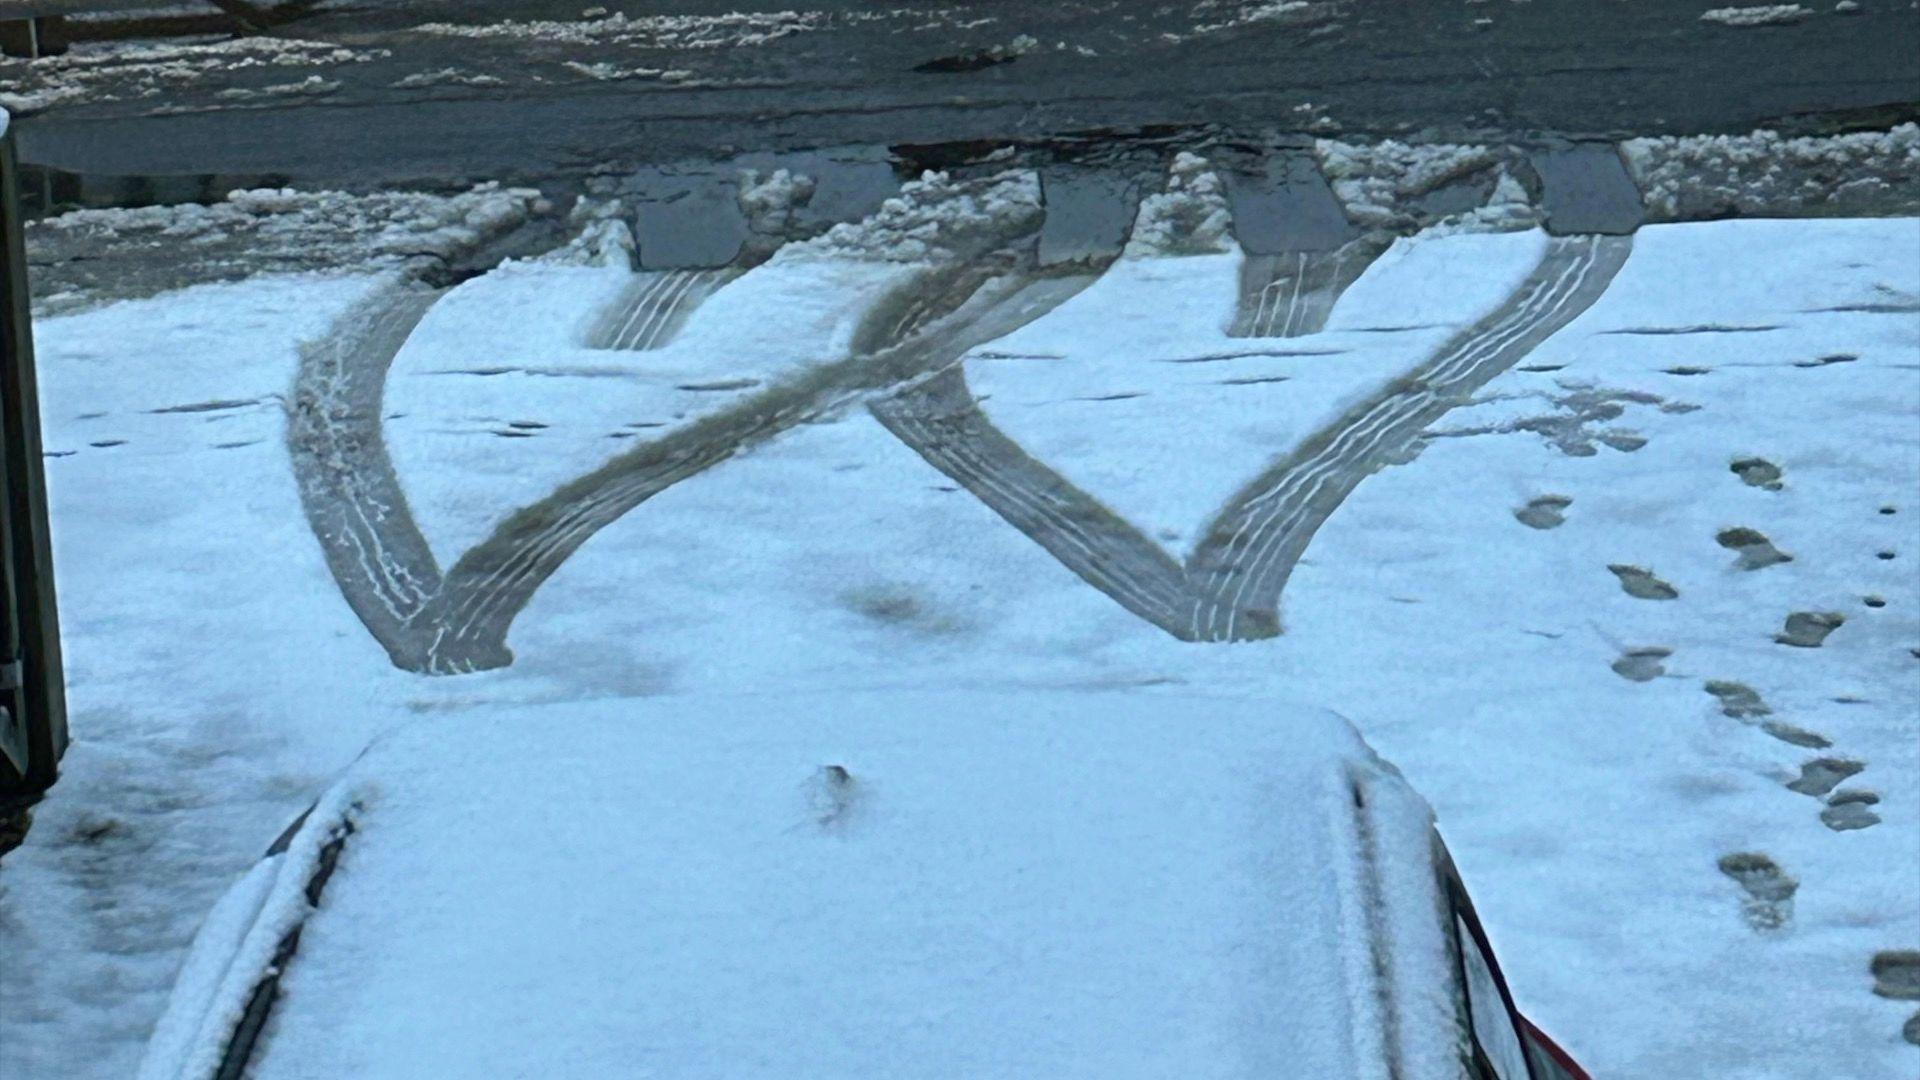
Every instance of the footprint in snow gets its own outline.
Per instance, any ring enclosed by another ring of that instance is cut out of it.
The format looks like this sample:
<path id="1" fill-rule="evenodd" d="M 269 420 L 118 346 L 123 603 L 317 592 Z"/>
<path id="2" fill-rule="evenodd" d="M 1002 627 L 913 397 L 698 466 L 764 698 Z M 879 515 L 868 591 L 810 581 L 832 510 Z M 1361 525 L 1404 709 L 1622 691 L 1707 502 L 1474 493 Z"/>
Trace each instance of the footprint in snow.
<path id="1" fill-rule="evenodd" d="M 1816 798 L 1825 797 L 1841 782 L 1863 771 L 1865 767 L 1864 762 L 1846 758 L 1823 757 L 1804 762 L 1798 779 L 1789 782 L 1785 785 L 1789 790 Z"/>
<path id="2" fill-rule="evenodd" d="M 1677 589 L 1645 568 L 1621 564 L 1609 564 L 1608 569 L 1618 578 L 1623 591 L 1638 599 L 1653 600 L 1670 600 L 1679 597 Z"/>
<path id="3" fill-rule="evenodd" d="M 1765 535 L 1754 529 L 1743 527 L 1731 527 L 1722 530 L 1716 534 L 1716 542 L 1722 547 L 1736 553 L 1738 557 L 1735 565 L 1738 569 L 1748 571 L 1758 570 L 1781 563 L 1792 561 L 1792 556 L 1779 550 Z"/>
<path id="4" fill-rule="evenodd" d="M 1894 1000 L 1920 1000 L 1920 950 L 1887 950 L 1875 954 L 1870 964 L 1870 971 L 1875 980 L 1874 991 L 1877 995 Z M 1920 1012 L 1916 1012 L 1902 1027 L 1902 1037 L 1910 1043 L 1920 1047 Z"/>
<path id="5" fill-rule="evenodd" d="M 1722 857 L 1717 863 L 1721 872 L 1734 880 L 1748 896 L 1742 904 L 1742 915 L 1755 931 L 1776 930 L 1786 925 L 1792 914 L 1792 899 L 1798 887 L 1798 881 L 1784 872 L 1770 857 L 1760 853 L 1734 853 Z"/>
<path id="6" fill-rule="evenodd" d="M 1513 511 L 1515 518 L 1523 524 L 1538 530 L 1552 529 L 1564 523 L 1565 519 L 1564 512 L 1573 501 L 1570 497 L 1554 494 L 1533 498 L 1524 506 Z"/>
<path id="7" fill-rule="evenodd" d="M 1756 718 L 1769 715 L 1773 712 L 1758 692 L 1744 683 L 1726 680 L 1707 680 L 1703 689 L 1718 700 L 1723 714 L 1731 718 L 1740 719 Z"/>
<path id="8" fill-rule="evenodd" d="M 1767 490 L 1778 491 L 1784 486 L 1782 470 L 1774 463 L 1758 457 L 1746 457 L 1733 460 L 1729 467 L 1742 481 L 1750 486 L 1760 487 Z"/>
<path id="9" fill-rule="evenodd" d="M 1775 636 L 1775 641 L 1781 644 L 1803 648 L 1819 648 L 1830 634 L 1845 623 L 1845 616 L 1836 612 L 1793 612 L 1785 619 L 1782 633 Z"/>
<path id="10" fill-rule="evenodd" d="M 1672 654 L 1672 650 L 1662 647 L 1640 647 L 1624 651 L 1610 666 L 1616 674 L 1635 682 L 1647 682 L 1666 674 L 1663 661 Z"/>
<path id="11" fill-rule="evenodd" d="M 1761 730 L 1770 736 L 1791 745 L 1809 749 L 1828 749 L 1832 744 L 1830 740 L 1819 734 L 1782 721 L 1768 720 L 1761 723 Z"/>
<path id="12" fill-rule="evenodd" d="M 1832 745 L 1829 739 L 1819 734 L 1776 719 L 1760 719 L 1771 716 L 1773 711 L 1757 691 L 1743 683 L 1727 680 L 1706 680 L 1704 690 L 1716 698 L 1723 715 L 1741 721 L 1760 720 L 1760 727 L 1763 732 L 1776 739 L 1802 748 L 1825 749 Z"/>
<path id="13" fill-rule="evenodd" d="M 843 822 L 853 807 L 857 795 L 856 784 L 849 770 L 839 764 L 830 764 L 820 768 L 809 783 L 807 795 L 814 819 L 821 827 L 830 827 Z"/>
<path id="14" fill-rule="evenodd" d="M 1885 950 L 1875 954 L 1870 964 L 1870 971 L 1875 981 L 1874 992 L 1880 996 L 1896 1000 L 1920 1000 L 1920 950 Z"/>
<path id="15" fill-rule="evenodd" d="M 1881 819 L 1871 808 L 1880 801 L 1877 793 L 1864 789 L 1841 789 L 1833 792 L 1819 816 L 1822 823 L 1837 832 L 1864 829 L 1880 823 Z"/>

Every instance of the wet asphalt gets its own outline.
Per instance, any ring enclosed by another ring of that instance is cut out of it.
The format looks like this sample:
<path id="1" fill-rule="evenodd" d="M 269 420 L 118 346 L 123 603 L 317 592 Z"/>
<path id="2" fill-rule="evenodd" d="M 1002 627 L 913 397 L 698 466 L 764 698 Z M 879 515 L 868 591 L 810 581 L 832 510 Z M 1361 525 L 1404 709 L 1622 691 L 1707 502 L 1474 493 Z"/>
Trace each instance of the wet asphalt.
<path id="1" fill-rule="evenodd" d="M 1315 136 L 1394 136 L 1524 143 L 1545 148 L 1652 133 L 1745 132 L 1762 126 L 1806 134 L 1883 127 L 1920 115 L 1920 10 L 1892 0 L 1868 0 L 1849 14 L 1824 3 L 1794 24 L 1737 28 L 1700 20 L 1705 4 L 1543 0 L 1448 4 L 1385 0 L 1308 3 L 1275 18 L 1244 19 L 1258 5 L 1221 0 L 1169 3 L 1111 0 L 1045 5 L 978 0 L 877 5 L 828 0 L 811 5 L 807 28 L 755 43 L 661 48 L 646 40 L 567 42 L 456 38 L 414 30 L 422 22 L 484 23 L 504 18 L 578 20 L 585 4 L 519 0 L 414 0 L 408 3 L 336 3 L 271 33 L 359 50 L 373 58 L 320 72 L 335 88 L 315 95 L 248 94 L 287 73 L 242 69 L 151 94 L 97 95 L 52 106 L 17 123 L 25 161 L 92 176 L 274 175 L 291 183 L 365 190 L 386 185 L 546 181 L 690 160 L 852 145 L 907 147 L 1203 130 L 1255 145 L 1298 145 Z M 792 3 L 683 1 L 599 5 L 628 16 L 783 11 Z M 450 69 L 474 78 L 403 88 L 409 75 Z M 593 63 L 619 71 L 675 71 L 673 79 L 582 74 Z"/>

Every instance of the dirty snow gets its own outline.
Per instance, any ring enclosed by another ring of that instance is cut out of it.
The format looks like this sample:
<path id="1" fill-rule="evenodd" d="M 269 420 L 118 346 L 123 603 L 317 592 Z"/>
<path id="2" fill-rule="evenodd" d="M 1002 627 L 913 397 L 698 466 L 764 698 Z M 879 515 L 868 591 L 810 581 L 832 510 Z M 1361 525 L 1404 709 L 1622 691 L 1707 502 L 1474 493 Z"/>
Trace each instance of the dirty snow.
<path id="1" fill-rule="evenodd" d="M 258 36 L 188 43 L 146 44 L 107 42 L 79 43 L 63 55 L 33 59 L 0 57 L 0 104 L 24 115 L 70 100 L 106 101 L 119 99 L 152 100 L 207 81 L 226 82 L 234 73 L 322 68 L 327 69 L 369 62 L 390 55 L 386 49 L 352 49 L 333 43 Z"/>
<path id="2" fill-rule="evenodd" d="M 1497 231 L 1525 229 L 1538 223 L 1538 213 L 1509 168 L 1510 149 L 1498 146 L 1439 143 L 1409 143 L 1388 139 L 1373 143 L 1352 143 L 1321 138 L 1315 142 L 1315 156 L 1351 221 L 1362 227 L 1406 231 L 1441 224 L 1458 231 Z M 1453 199 L 1444 198 L 1450 188 L 1460 193 Z M 1423 205 L 1433 196 L 1441 201 Z"/>
<path id="3" fill-rule="evenodd" d="M 1738 7 L 1724 7 L 1711 9 L 1701 14 L 1700 20 L 1735 27 L 1750 27 L 1780 25 L 1796 23 L 1813 14 L 1812 10 L 1800 4 L 1778 4 Z"/>
<path id="4" fill-rule="evenodd" d="M 653 49 L 710 49 L 750 47 L 795 34 L 826 28 L 837 16 L 828 12 L 771 11 L 767 12 L 730 12 L 718 15 L 660 15 L 628 16 L 622 13 L 570 21 L 544 20 L 507 20 L 481 24 L 425 23 L 411 28 L 414 33 L 473 39 L 501 38 L 523 40 L 545 44 L 598 45 L 612 44 Z"/>
<path id="5" fill-rule="evenodd" d="M 1657 219 L 1705 218 L 1737 213 L 1785 216 L 1867 214 L 1902 208 L 1909 213 L 1920 194 L 1920 124 L 1906 123 L 1887 131 L 1811 137 L 1789 137 L 1765 130 L 1739 136 L 1705 135 L 1636 138 L 1622 144 L 1623 156 L 1643 195 L 1650 214 Z"/>
<path id="6" fill-rule="evenodd" d="M 1303 0 L 1199 0 L 1190 9 L 1191 29 L 1185 33 L 1163 32 L 1159 35 L 1162 41 L 1172 44 L 1257 26 L 1306 27 L 1318 26 L 1328 22 L 1341 11 L 1338 3 Z"/>
<path id="7" fill-rule="evenodd" d="M 36 285 L 35 308 L 41 315 L 69 311 L 131 292 L 150 292 L 270 270 L 314 270 L 345 267 L 413 269 L 460 258 L 548 209 L 538 190 L 485 183 L 461 193 L 387 192 L 364 195 L 284 189 L 246 189 L 229 192 L 219 203 L 80 210 L 30 222 L 24 232 Z"/>
<path id="8" fill-rule="evenodd" d="M 874 215 L 861 221 L 836 224 L 820 237 L 783 248 L 774 261 L 831 258 L 902 263 L 944 262 L 969 254 L 977 254 L 1000 237 L 1025 225 L 1036 226 L 1043 215 L 1038 174 L 1027 169 L 976 180 L 954 178 L 943 172 L 926 172 L 921 178 L 902 185 L 898 195 L 885 201 Z"/>
<path id="9" fill-rule="evenodd" d="M 1127 247 L 1128 254 L 1137 256 L 1210 254 L 1232 249 L 1231 228 L 1232 222 L 1223 182 L 1203 157 L 1181 150 L 1171 162 L 1165 190 L 1143 197 Z"/>

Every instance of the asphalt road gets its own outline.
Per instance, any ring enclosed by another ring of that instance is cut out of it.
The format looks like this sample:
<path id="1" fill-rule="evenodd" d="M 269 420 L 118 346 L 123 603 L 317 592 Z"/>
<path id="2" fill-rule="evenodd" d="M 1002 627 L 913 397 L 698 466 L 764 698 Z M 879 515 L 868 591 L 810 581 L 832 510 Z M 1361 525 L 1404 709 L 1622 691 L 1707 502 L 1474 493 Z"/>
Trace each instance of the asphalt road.
<path id="1" fill-rule="evenodd" d="M 1786 25 L 1732 26 L 1700 18 L 1710 2 L 1553 0 L 1474 3 L 1345 0 L 1287 5 L 1221 0 L 1102 0 L 1046 5 L 976 0 L 878 5 L 825 0 L 794 17 L 769 16 L 791 4 L 691 0 L 605 4 L 626 24 L 580 20 L 583 2 L 416 0 L 410 3 L 338 4 L 277 34 L 354 50 L 355 61 L 287 69 L 263 63 L 173 77 L 110 62 L 88 72 L 84 91 L 20 118 L 20 148 L 27 162 L 93 175 L 279 174 L 291 181 L 363 188 L 400 183 L 544 179 L 721 154 L 840 145 L 1046 139 L 1063 133 L 1207 126 L 1260 142 L 1334 133 L 1505 141 L 1777 129 L 1816 132 L 1883 126 L 1920 115 L 1920 11 L 1897 0 L 1867 0 L 1848 14 L 1823 1 Z M 573 29 L 474 37 L 416 29 L 423 21 L 479 25 L 505 18 L 567 20 Z M 0 68 L 0 84 L 29 79 L 18 64 Z"/>

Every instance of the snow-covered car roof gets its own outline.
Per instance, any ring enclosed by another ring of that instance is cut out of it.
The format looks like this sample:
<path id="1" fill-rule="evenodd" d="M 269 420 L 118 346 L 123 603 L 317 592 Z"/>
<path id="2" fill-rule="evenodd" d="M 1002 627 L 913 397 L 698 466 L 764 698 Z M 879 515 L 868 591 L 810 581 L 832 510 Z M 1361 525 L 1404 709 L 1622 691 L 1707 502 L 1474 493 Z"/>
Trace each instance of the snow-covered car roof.
<path id="1" fill-rule="evenodd" d="M 1340 717 L 1279 704 L 1142 693 L 1028 691 L 1020 694 L 900 693 L 632 699 L 475 712 L 418 724 L 378 742 L 207 920 L 152 1044 L 143 1078 L 209 1076 L 250 1021 L 254 1080 L 325 1076 L 1078 1077 L 1372 1076 L 1387 1058 L 1458 1070 L 1440 927 L 1429 809 Z M 1370 940 L 1392 936 L 1400 971 L 1383 980 Z"/>

